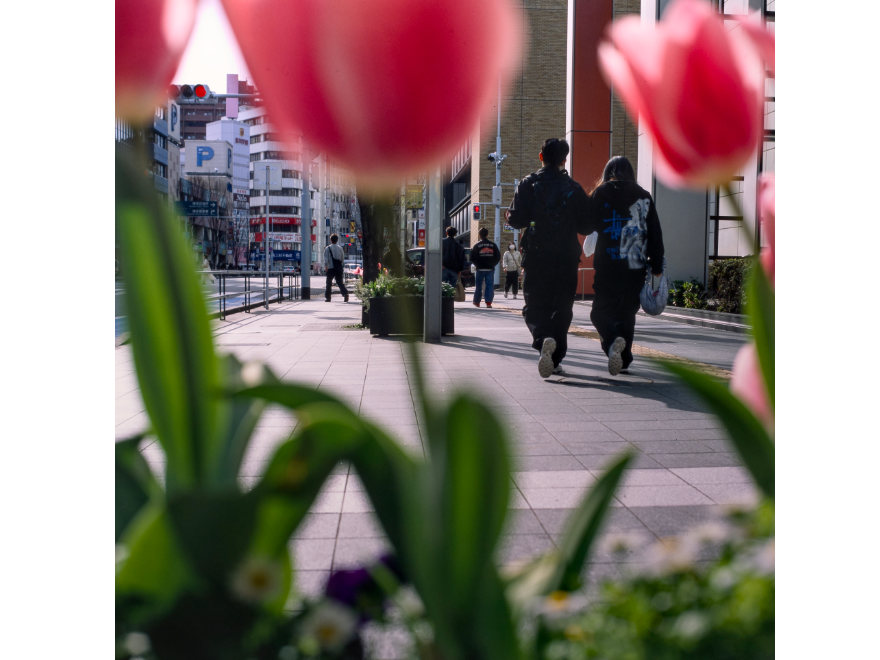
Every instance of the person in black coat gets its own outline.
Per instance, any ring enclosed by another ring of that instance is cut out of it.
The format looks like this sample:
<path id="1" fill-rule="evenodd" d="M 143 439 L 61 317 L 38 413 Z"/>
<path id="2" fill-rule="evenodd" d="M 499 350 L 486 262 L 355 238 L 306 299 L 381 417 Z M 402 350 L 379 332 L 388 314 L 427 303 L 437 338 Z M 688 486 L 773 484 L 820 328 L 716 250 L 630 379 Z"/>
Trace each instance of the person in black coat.
<path id="1" fill-rule="evenodd" d="M 460 272 L 465 269 L 465 254 L 463 246 L 456 241 L 454 237 L 457 235 L 457 230 L 451 226 L 446 229 L 446 237 L 442 242 L 442 277 L 443 281 L 453 286 L 456 285 Z"/>
<path id="2" fill-rule="evenodd" d="M 471 247 L 471 261 L 475 270 L 475 289 L 473 301 L 474 306 L 479 307 L 481 299 L 485 296 L 486 307 L 491 308 L 494 295 L 494 269 L 501 259 L 501 254 L 497 244 L 488 239 L 488 228 L 482 227 L 478 233 L 480 240 Z"/>
<path id="3" fill-rule="evenodd" d="M 592 322 L 600 336 L 602 349 L 608 355 L 608 372 L 614 376 L 627 369 L 633 360 L 632 348 L 636 314 L 640 305 L 639 294 L 645 282 L 645 272 L 647 267 L 658 281 L 663 271 L 664 247 L 659 219 L 652 196 L 637 184 L 631 163 L 624 156 L 614 156 L 606 165 L 601 178 L 591 195 L 586 233 L 599 232 L 594 255 L 594 298 L 590 316 Z"/>
<path id="4" fill-rule="evenodd" d="M 522 240 L 524 280 L 523 289 L 524 302 L 523 315 L 533 338 L 532 346 L 540 352 L 538 370 L 542 379 L 561 372 L 560 364 L 567 351 L 567 335 L 573 316 L 573 307 L 577 286 L 577 273 L 581 250 L 578 234 L 585 234 L 588 198 L 583 188 L 571 178 L 564 168 L 570 145 L 565 140 L 553 138 L 544 142 L 539 157 L 544 167 L 529 175 L 520 182 L 507 215 L 508 222 L 513 228 L 524 229 Z"/>

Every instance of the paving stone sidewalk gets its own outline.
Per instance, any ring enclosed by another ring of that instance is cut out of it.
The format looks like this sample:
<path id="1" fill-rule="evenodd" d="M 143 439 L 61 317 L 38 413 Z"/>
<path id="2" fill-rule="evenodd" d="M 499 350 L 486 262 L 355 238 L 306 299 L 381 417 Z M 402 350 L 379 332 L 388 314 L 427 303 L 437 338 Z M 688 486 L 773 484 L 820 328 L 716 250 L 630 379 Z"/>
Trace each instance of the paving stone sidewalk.
<path id="1" fill-rule="evenodd" d="M 529 333 L 517 309 L 523 304 L 496 294 L 494 309 L 476 308 L 468 301 L 455 304 L 455 335 L 444 337 L 439 344 L 419 344 L 431 394 L 442 398 L 465 388 L 497 411 L 511 431 L 515 465 L 510 516 L 497 560 L 505 564 L 523 561 L 554 546 L 567 516 L 607 464 L 627 448 L 638 453 L 616 497 L 605 533 L 636 532 L 647 538 L 660 538 L 685 531 L 688 527 L 715 517 L 724 506 L 754 502 L 757 493 L 715 418 L 686 389 L 638 354 L 629 375 L 611 377 L 597 341 L 588 337 L 570 335 L 564 376 L 541 380 Z M 397 337 L 376 337 L 354 326 L 360 322 L 360 305 L 354 297 L 347 305 L 336 296 L 331 304 L 318 299 L 289 302 L 213 321 L 218 349 L 236 354 L 240 359 L 265 361 L 281 379 L 312 383 L 343 398 L 363 415 L 382 424 L 407 450 L 424 455 L 407 373 L 404 341 Z M 320 590 L 331 570 L 373 560 L 387 545 L 358 479 L 348 465 L 340 465 L 329 479 L 292 543 L 298 586 L 306 594 Z M 146 427 L 146 418 L 138 391 L 129 347 L 116 348 L 116 438 L 128 437 Z M 273 407 L 262 417 L 243 467 L 244 481 L 253 481 L 277 444 L 286 438 L 295 421 L 289 413 Z M 594 557 L 589 570 L 595 577 L 620 574 L 627 564 L 600 550 Z M 153 466 L 161 469 L 162 453 L 154 444 L 143 451 Z"/>

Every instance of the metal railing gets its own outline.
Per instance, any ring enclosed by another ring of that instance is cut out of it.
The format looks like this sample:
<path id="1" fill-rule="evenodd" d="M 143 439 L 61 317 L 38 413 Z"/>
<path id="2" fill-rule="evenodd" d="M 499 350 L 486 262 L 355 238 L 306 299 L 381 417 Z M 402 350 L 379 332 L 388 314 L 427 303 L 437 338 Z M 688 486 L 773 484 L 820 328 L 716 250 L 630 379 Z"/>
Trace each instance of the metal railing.
<path id="1" fill-rule="evenodd" d="M 282 271 L 271 271 L 267 274 L 259 271 L 223 270 L 203 270 L 198 272 L 206 283 L 210 277 L 215 277 L 216 293 L 206 295 L 210 313 L 224 320 L 227 314 L 241 312 L 249 313 L 252 309 L 262 306 L 268 309 L 271 302 L 279 303 L 285 300 L 296 300 L 301 298 L 300 274 Z"/>

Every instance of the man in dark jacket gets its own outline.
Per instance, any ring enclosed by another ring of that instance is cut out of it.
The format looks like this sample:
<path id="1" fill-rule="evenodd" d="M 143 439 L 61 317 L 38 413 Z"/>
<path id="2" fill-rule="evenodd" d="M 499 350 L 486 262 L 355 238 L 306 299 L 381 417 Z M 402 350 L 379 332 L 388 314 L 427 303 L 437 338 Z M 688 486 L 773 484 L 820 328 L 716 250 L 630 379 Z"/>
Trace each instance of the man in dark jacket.
<path id="1" fill-rule="evenodd" d="M 497 245 L 492 241 L 488 240 L 488 229 L 484 227 L 479 230 L 480 239 L 471 249 L 471 261 L 475 268 L 476 274 L 476 281 L 473 302 L 474 306 L 479 307 L 483 292 L 485 286 L 485 295 L 486 307 L 491 308 L 494 295 L 494 270 L 501 258 L 501 254 Z"/>
<path id="2" fill-rule="evenodd" d="M 533 338 L 532 346 L 540 352 L 538 370 L 542 379 L 561 372 L 560 364 L 567 351 L 567 333 L 573 317 L 573 306 L 577 285 L 577 272 L 581 251 L 578 233 L 585 234 L 589 200 L 583 188 L 569 176 L 564 167 L 570 148 L 565 140 L 552 138 L 545 141 L 539 157 L 543 164 L 541 169 L 525 177 L 519 185 L 507 214 L 508 223 L 514 228 L 523 229 L 524 318 Z"/>
<path id="3" fill-rule="evenodd" d="M 451 226 L 446 229 L 446 237 L 442 242 L 442 277 L 443 281 L 455 287 L 460 272 L 465 268 L 465 255 L 464 248 L 455 239 L 458 230 Z"/>

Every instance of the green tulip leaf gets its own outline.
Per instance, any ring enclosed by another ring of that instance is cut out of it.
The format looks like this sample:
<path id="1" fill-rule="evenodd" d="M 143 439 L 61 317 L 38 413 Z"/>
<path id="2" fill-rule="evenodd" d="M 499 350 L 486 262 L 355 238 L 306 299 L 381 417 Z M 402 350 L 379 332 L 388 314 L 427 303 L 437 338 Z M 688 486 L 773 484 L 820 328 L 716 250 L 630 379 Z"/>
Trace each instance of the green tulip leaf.
<path id="1" fill-rule="evenodd" d="M 747 299 L 748 315 L 751 322 L 753 335 L 760 365 L 772 409 L 775 404 L 775 294 L 768 277 L 759 259 L 752 269 L 749 279 Z"/>
<path id="2" fill-rule="evenodd" d="M 301 425 L 292 438 L 277 448 L 260 480 L 252 492 L 260 499 L 256 531 L 251 549 L 253 553 L 275 556 L 283 550 L 311 507 L 330 473 L 342 461 L 348 459 L 363 440 L 364 434 L 358 418 L 334 402 L 320 402 L 299 408 Z"/>
<path id="3" fill-rule="evenodd" d="M 195 575 L 176 539 L 173 527 L 167 513 L 161 505 L 152 503 L 143 508 L 123 534 L 120 545 L 125 556 L 117 566 L 116 579 L 116 593 L 118 598 L 131 599 L 145 604 L 143 608 L 156 612 L 171 606 L 176 597 L 195 584 Z"/>
<path id="4" fill-rule="evenodd" d="M 152 426 L 166 454 L 166 487 L 170 493 L 205 483 L 207 469 L 220 437 L 215 432 L 217 395 L 219 382 L 219 362 L 215 356 L 207 311 L 192 260 L 192 252 L 180 227 L 180 220 L 171 214 L 166 204 L 160 202 L 151 187 L 152 178 L 124 157 L 118 157 L 116 174 L 116 212 L 118 251 L 124 283 L 131 344 L 141 394 Z"/>
<path id="5" fill-rule="evenodd" d="M 746 405 L 730 391 L 726 384 L 712 377 L 694 370 L 672 361 L 658 361 L 662 366 L 683 381 L 710 409 L 714 413 L 725 428 L 736 450 L 756 484 L 767 497 L 773 497 L 775 488 L 775 449 L 773 441 L 764 426 Z"/>
<path id="6" fill-rule="evenodd" d="M 610 466 L 588 492 L 580 504 L 569 517 L 559 543 L 559 560 L 553 576 L 544 588 L 542 596 L 557 590 L 574 591 L 582 586 L 581 577 L 594 542 L 597 537 L 612 500 L 625 469 L 632 459 L 632 454 L 626 453 Z"/>
<path id="7" fill-rule="evenodd" d="M 115 443 L 115 535 L 118 543 L 126 528 L 153 497 L 161 494 L 162 490 L 146 461 L 137 448 L 143 436 L 139 435 L 133 438 Z"/>
<path id="8" fill-rule="evenodd" d="M 448 568 L 445 579 L 448 599 L 456 611 L 468 610 L 474 606 L 474 592 L 488 566 L 492 564 L 495 548 L 506 516 L 511 487 L 510 460 L 505 432 L 494 413 L 474 396 L 461 394 L 451 402 L 445 420 L 445 452 L 435 457 L 429 467 L 435 472 L 435 483 L 441 487 L 437 497 L 441 507 L 438 520 L 443 544 L 443 560 Z"/>
<path id="9" fill-rule="evenodd" d="M 218 408 L 220 419 L 217 426 L 220 430 L 221 438 L 216 456 L 216 463 L 210 471 L 213 483 L 221 488 L 236 485 L 242 462 L 257 423 L 266 407 L 265 399 L 235 396 L 245 385 L 242 375 L 243 365 L 235 356 L 227 355 L 222 357 L 225 390 L 228 394 L 221 399 Z M 247 365 L 250 370 L 259 370 L 259 377 L 267 383 L 277 384 L 278 380 L 265 365 Z"/>
<path id="10" fill-rule="evenodd" d="M 235 490 L 224 492 L 197 491 L 184 493 L 169 497 L 167 506 L 171 523 L 179 546 L 186 555 L 190 564 L 206 582 L 216 585 L 224 585 L 229 581 L 232 571 L 239 563 L 250 545 L 254 530 L 258 500 L 253 494 L 243 494 Z"/>

